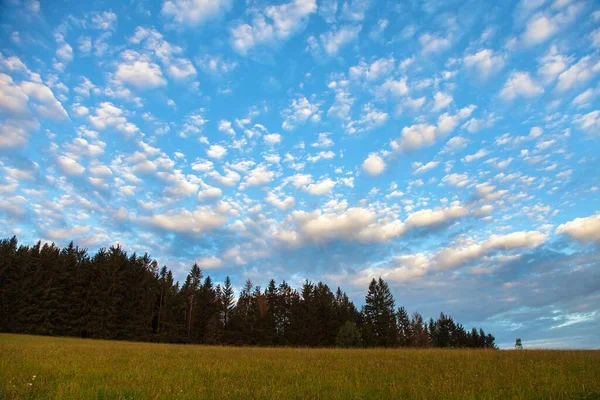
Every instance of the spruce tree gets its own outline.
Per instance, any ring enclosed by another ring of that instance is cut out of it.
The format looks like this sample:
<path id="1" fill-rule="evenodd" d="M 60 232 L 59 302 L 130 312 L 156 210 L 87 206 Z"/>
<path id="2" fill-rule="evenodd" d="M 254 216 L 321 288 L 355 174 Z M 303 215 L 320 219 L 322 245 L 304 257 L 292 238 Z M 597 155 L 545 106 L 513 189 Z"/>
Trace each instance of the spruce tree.
<path id="1" fill-rule="evenodd" d="M 364 338 L 368 346 L 395 346 L 396 342 L 396 320 L 394 310 L 395 303 L 388 285 L 381 277 L 379 280 L 372 279 L 365 300 L 364 312 L 365 318 L 365 333 Z"/>

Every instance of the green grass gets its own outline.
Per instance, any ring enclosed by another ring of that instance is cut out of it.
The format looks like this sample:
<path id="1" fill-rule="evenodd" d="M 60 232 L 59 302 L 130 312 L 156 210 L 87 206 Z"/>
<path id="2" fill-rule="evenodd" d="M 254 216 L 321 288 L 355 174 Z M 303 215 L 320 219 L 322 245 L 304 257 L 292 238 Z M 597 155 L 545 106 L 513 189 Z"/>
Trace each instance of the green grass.
<path id="1" fill-rule="evenodd" d="M 0 399 L 153 399 L 158 398 L 207 399 L 383 399 L 387 398 L 442 399 L 600 399 L 600 351 L 516 351 L 368 349 L 349 350 L 333 349 L 249 348 L 154 344 L 0 334 Z"/>

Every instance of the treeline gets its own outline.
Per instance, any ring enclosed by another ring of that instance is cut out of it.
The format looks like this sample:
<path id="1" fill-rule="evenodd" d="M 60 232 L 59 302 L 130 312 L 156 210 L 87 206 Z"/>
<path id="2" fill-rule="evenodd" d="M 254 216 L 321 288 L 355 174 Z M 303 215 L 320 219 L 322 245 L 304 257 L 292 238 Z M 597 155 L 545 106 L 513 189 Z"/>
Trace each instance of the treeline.
<path id="1" fill-rule="evenodd" d="M 425 321 L 419 313 L 410 314 L 402 307 L 397 308 L 387 283 L 381 279 L 370 282 L 364 305 L 360 311 L 339 287 L 334 293 L 325 283 L 305 282 L 298 292 L 285 282 L 278 284 L 272 279 L 264 290 L 247 280 L 237 299 L 229 278 L 222 285 L 216 284 L 194 264 L 182 285 L 175 281 L 172 272 L 147 256 L 129 255 L 120 247 L 101 249 L 94 255 L 71 244 L 62 249 L 52 244 L 18 245 L 17 238 L 0 240 L 0 331 L 5 332 L 110 339 L 166 342 L 244 345 L 374 347 L 462 347 L 495 348 L 494 337 L 480 329 L 468 330 L 443 313 L 435 320 Z"/>

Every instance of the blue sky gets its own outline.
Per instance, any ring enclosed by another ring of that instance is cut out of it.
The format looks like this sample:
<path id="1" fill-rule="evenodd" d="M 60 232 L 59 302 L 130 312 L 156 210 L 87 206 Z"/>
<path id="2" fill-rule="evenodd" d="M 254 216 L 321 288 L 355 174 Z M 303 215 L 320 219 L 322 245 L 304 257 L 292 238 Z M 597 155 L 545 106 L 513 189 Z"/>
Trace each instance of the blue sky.
<path id="1" fill-rule="evenodd" d="M 239 288 L 247 278 L 263 286 L 271 277 L 298 285 L 306 279 L 342 286 L 360 306 L 372 276 L 388 280 L 398 303 L 429 318 L 444 310 L 468 326 L 476 324 L 495 334 L 500 345 L 510 346 L 518 336 L 530 347 L 599 347 L 600 314 L 600 7 L 593 0 L 447 1 L 292 0 L 280 1 L 203 0 L 59 2 L 6 0 L 0 12 L 0 226 L 4 236 L 17 235 L 24 244 L 42 240 L 63 245 L 72 240 L 92 251 L 118 242 L 129 251 L 148 252 L 182 279 L 195 261 L 219 282 L 228 274 Z"/>

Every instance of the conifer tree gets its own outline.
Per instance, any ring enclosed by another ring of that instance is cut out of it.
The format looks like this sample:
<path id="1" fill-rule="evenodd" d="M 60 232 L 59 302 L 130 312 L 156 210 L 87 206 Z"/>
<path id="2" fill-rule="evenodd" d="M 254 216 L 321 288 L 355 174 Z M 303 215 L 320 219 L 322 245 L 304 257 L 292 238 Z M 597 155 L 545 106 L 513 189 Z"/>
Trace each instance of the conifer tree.
<path id="1" fill-rule="evenodd" d="M 306 281 L 299 292 L 283 281 L 279 286 L 271 279 L 265 292 L 247 280 L 236 303 L 231 280 L 227 277 L 223 285 L 214 286 L 211 276 L 204 277 L 198 265 L 194 264 L 182 285 L 175 281 L 172 272 L 165 266 L 159 270 L 157 262 L 148 255 L 127 254 L 119 245 L 100 249 L 93 255 L 71 243 L 61 249 L 53 244 L 22 245 L 14 238 L 0 240 L 0 332 L 75 336 L 96 338 L 220 344 L 324 346 L 354 346 L 358 344 L 371 346 L 462 347 L 496 348 L 494 336 L 477 327 L 468 332 L 448 315 L 441 313 L 437 319 L 425 323 L 422 316 L 415 312 L 410 320 L 406 309 L 400 307 L 394 314 L 394 300 L 388 285 L 383 279 L 371 280 L 362 313 L 358 311 L 347 295 L 339 287 L 334 294 L 323 281 L 316 284 Z"/>
<path id="2" fill-rule="evenodd" d="M 369 286 L 369 290 L 365 299 L 364 313 L 365 319 L 365 330 L 366 334 L 364 338 L 368 346 L 395 346 L 397 333 L 396 320 L 394 310 L 395 303 L 388 285 L 383 279 L 376 280 L 373 278 Z"/>
<path id="3" fill-rule="evenodd" d="M 414 342 L 413 337 L 409 315 L 404 307 L 399 307 L 397 313 L 398 340 L 398 344 L 403 347 L 410 346 Z"/>

